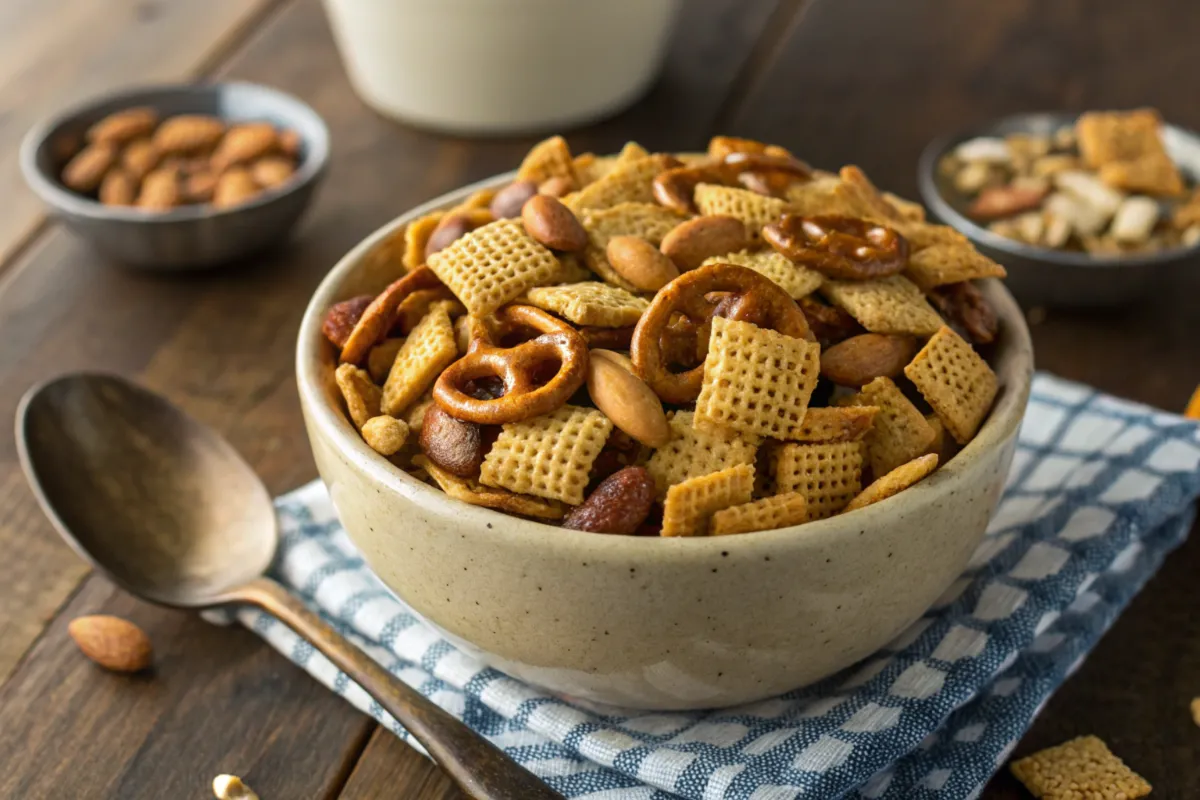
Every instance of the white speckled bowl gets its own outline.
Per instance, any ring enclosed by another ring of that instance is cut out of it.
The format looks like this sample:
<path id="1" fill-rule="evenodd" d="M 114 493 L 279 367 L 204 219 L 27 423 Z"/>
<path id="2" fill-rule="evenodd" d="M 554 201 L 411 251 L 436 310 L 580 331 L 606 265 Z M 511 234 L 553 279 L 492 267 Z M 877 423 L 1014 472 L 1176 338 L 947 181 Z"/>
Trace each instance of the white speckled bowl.
<path id="1" fill-rule="evenodd" d="M 369 449 L 345 417 L 333 378 L 334 352 L 319 332 L 323 313 L 333 302 L 380 289 L 396 275 L 385 254 L 396 252 L 405 223 L 434 209 L 454 205 L 475 189 L 508 183 L 511 173 L 439 198 L 386 224 L 343 258 L 316 290 L 301 325 L 297 354 L 299 394 L 316 462 L 344 525 L 372 569 L 400 598 L 464 649 L 508 674 L 559 693 L 632 708 L 679 709 L 728 706 L 772 696 L 820 679 L 871 654 L 920 616 L 960 573 L 980 539 L 1001 492 L 1029 392 L 1033 353 L 1023 317 L 1009 294 L 994 281 L 985 291 L 1004 323 L 994 362 L 1002 388 L 993 410 L 976 438 L 954 459 L 916 487 L 865 509 L 799 527 L 719 538 L 640 538 L 571 532 L 461 503 L 405 474 Z"/>

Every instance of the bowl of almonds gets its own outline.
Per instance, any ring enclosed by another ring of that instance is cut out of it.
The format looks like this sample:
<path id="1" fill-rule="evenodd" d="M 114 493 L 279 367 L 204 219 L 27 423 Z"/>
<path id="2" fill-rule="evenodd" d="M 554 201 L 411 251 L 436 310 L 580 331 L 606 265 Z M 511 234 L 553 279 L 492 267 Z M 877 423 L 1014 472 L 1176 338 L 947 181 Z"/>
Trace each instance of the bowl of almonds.
<path id="1" fill-rule="evenodd" d="M 169 271 L 197 269 L 224 264 L 255 253 L 284 238 L 305 210 L 325 170 L 329 150 L 328 131 L 318 114 L 300 100 L 271 88 L 245 83 L 161 86 L 122 91 L 71 109 L 30 131 L 22 145 L 21 164 L 27 182 L 72 230 L 116 262 L 136 268 Z"/>
<path id="2" fill-rule="evenodd" d="M 1200 263 L 1200 136 L 1164 122 L 1156 110 L 1145 108 L 1125 111 L 1091 111 L 1083 114 L 1039 113 L 1017 115 L 930 143 L 922 156 L 918 175 L 923 199 L 940 219 L 969 237 L 979 250 L 1008 268 L 1010 289 L 1023 301 L 1067 306 L 1123 304 L 1145 294 L 1176 270 Z"/>

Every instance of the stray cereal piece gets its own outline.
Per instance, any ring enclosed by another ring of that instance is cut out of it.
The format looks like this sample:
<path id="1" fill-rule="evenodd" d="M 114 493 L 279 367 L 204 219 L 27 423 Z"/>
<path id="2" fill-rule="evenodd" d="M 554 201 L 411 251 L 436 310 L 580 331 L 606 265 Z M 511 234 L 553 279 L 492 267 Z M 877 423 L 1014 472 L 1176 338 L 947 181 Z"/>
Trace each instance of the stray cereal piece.
<path id="1" fill-rule="evenodd" d="M 901 275 L 893 275 L 886 278 L 862 281 L 825 281 L 820 290 L 831 302 L 845 310 L 870 332 L 927 336 L 934 334 L 943 324 L 942 319 L 929 304 L 919 288 Z"/>
<path id="2" fill-rule="evenodd" d="M 404 342 L 403 338 L 387 338 L 369 351 L 367 361 L 367 370 L 373 382 L 383 385 L 399 351 Z"/>
<path id="3" fill-rule="evenodd" d="M 589 243 L 583 254 L 587 267 L 602 277 L 605 281 L 629 291 L 637 291 L 636 287 L 617 272 L 608 261 L 606 253 L 608 242 L 617 236 L 628 235 L 640 237 L 657 247 L 665 236 L 685 219 L 679 214 L 656 204 L 641 202 L 619 203 L 609 208 L 584 210 L 579 218 L 589 236 Z"/>
<path id="4" fill-rule="evenodd" d="M 795 300 L 815 292 L 825 279 L 819 272 L 794 263 L 774 249 L 757 251 L 743 250 L 709 258 L 704 261 L 702 266 L 717 263 L 725 263 L 743 266 L 753 270 L 765 276 L 785 290 Z"/>
<path id="5" fill-rule="evenodd" d="M 942 285 L 984 278 L 1003 278 L 1007 276 L 1004 267 L 981 253 L 968 243 L 933 245 L 911 254 L 905 273 L 917 286 L 926 291 Z"/>
<path id="6" fill-rule="evenodd" d="M 849 511 L 864 507 L 888 498 L 912 486 L 934 471 L 938 464 L 938 455 L 930 453 L 919 457 L 894 469 L 873 482 L 847 504 L 843 511 Z"/>
<path id="7" fill-rule="evenodd" d="M 539 184 L 550 178 L 560 176 L 577 180 L 572 154 L 564 138 L 560 134 L 546 139 L 533 146 L 524 158 L 517 172 L 517 180 L 527 180 Z"/>
<path id="8" fill-rule="evenodd" d="M 926 344 L 905 369 L 905 373 L 942 420 L 947 430 L 959 444 L 966 444 L 975 434 L 991 406 L 998 390 L 997 377 L 985 360 L 964 340 L 948 327 L 942 327 Z"/>
<path id="9" fill-rule="evenodd" d="M 366 371 L 351 364 L 342 364 L 335 370 L 335 380 L 343 396 L 351 420 L 360 431 L 368 420 L 380 414 L 382 391 L 372 380 Z"/>
<path id="10" fill-rule="evenodd" d="M 595 409 L 566 405 L 551 413 L 521 422 L 503 424 L 501 433 L 486 456 L 481 469 L 480 480 L 484 485 L 561 501 L 571 505 L 582 504 L 593 463 L 599 455 L 613 427 L 612 422 L 601 412 Z"/>
<path id="11" fill-rule="evenodd" d="M 1157 153 L 1166 153 L 1160 134 L 1162 119 L 1155 109 L 1144 108 L 1125 112 L 1089 112 L 1080 116 L 1075 127 L 1080 152 L 1088 167 L 1099 168 L 1108 163 L 1134 160 Z"/>
<path id="12" fill-rule="evenodd" d="M 577 325 L 620 327 L 636 324 L 642 314 L 649 306 L 648 301 L 621 288 L 595 281 L 556 286 L 538 287 L 529 290 L 526 296 L 529 304 L 554 313 Z"/>
<path id="13" fill-rule="evenodd" d="M 222 774 L 213 779 L 212 788 L 216 800 L 259 800 L 259 796 L 238 777 L 233 775 Z"/>
<path id="14" fill-rule="evenodd" d="M 403 421 L 387 415 L 381 415 L 369 419 L 362 427 L 362 434 L 364 439 L 370 447 L 382 455 L 389 456 L 393 455 L 402 449 L 410 433 L 408 425 Z"/>
<path id="15" fill-rule="evenodd" d="M 568 207 L 577 214 L 586 209 L 609 208 L 625 202 L 654 203 L 652 184 L 655 176 L 677 163 L 672 156 L 657 154 L 634 159 L 623 162 L 618 158 L 612 170 L 570 197 Z"/>
<path id="16" fill-rule="evenodd" d="M 429 258 L 428 265 L 441 281 L 448 286 L 472 314 L 478 316 L 489 314 L 533 287 L 551 282 L 560 274 L 561 266 L 552 252 L 537 242 L 525 232 L 520 219 L 493 222 L 471 231 Z"/>
<path id="17" fill-rule="evenodd" d="M 807 501 L 800 492 L 782 493 L 717 511 L 712 518 L 711 535 L 723 535 L 775 529 L 803 523 L 808 519 Z"/>
<path id="18" fill-rule="evenodd" d="M 1165 153 L 1154 153 L 1132 160 L 1108 163 L 1101 166 L 1098 172 L 1100 179 L 1109 186 L 1126 191 L 1175 197 L 1181 196 L 1186 192 L 1182 177 L 1175 162 Z"/>
<path id="19" fill-rule="evenodd" d="M 875 418 L 880 409 L 875 406 L 844 406 L 842 407 L 810 407 L 806 412 L 796 440 L 807 443 L 852 441 L 862 439 L 871 429 Z"/>
<path id="20" fill-rule="evenodd" d="M 866 384 L 859 393 L 851 398 L 851 404 L 875 406 L 880 409 L 865 439 L 873 475 L 883 476 L 899 466 L 929 451 L 936 437 L 936 433 L 918 410 L 889 378 L 879 377 Z"/>
<path id="21" fill-rule="evenodd" d="M 688 479 L 742 464 L 754 465 L 756 446 L 740 437 L 724 432 L 697 430 L 694 426 L 694 411 L 676 411 L 668 413 L 668 420 L 671 430 L 671 440 L 663 447 L 657 449 L 645 465 L 655 480 L 659 499 L 664 498 L 668 487 Z"/>
<path id="22" fill-rule="evenodd" d="M 701 214 L 707 216 L 727 216 L 740 220 L 746 227 L 747 234 L 753 241 L 760 241 L 762 227 L 777 220 L 789 210 L 787 202 L 778 198 L 769 197 L 746 189 L 736 188 L 715 184 L 700 183 L 695 189 L 694 201 Z"/>
<path id="23" fill-rule="evenodd" d="M 412 331 L 397 353 L 384 385 L 381 409 L 383 413 L 398 417 L 430 387 L 445 368 L 458 358 L 458 350 L 450 318 L 444 308 L 436 308 L 431 310 Z"/>
<path id="24" fill-rule="evenodd" d="M 1152 786 L 1111 752 L 1104 742 L 1095 736 L 1083 736 L 1015 761 L 1010 766 L 1010 771 L 1033 794 L 1040 800 L 1134 800 L 1150 794 Z"/>
<path id="25" fill-rule="evenodd" d="M 443 211 L 436 211 L 414 220 L 407 225 L 404 232 L 404 253 L 401 261 L 406 270 L 410 271 L 425 263 L 425 250 L 431 235 L 445 215 Z"/>
<path id="26" fill-rule="evenodd" d="M 663 521 L 660 536 L 708 536 L 712 514 L 721 510 L 750 502 L 754 484 L 754 466 L 746 464 L 741 464 L 720 471 L 688 479 L 669 488 L 663 506 Z"/>
<path id="27" fill-rule="evenodd" d="M 567 507 L 558 501 L 518 494 L 500 488 L 488 487 L 473 479 L 459 477 L 439 467 L 422 454 L 413 458 L 414 465 L 424 469 L 447 495 L 467 503 L 528 517 L 547 520 L 560 520 L 566 515 Z"/>
<path id="28" fill-rule="evenodd" d="M 858 440 L 849 442 L 804 444 L 784 443 L 777 448 L 774 467 L 777 491 L 781 493 L 798 492 L 804 496 L 808 507 L 808 520 L 824 519 L 840 512 L 850 500 L 861 491 L 864 444 Z"/>
<path id="29" fill-rule="evenodd" d="M 705 362 L 702 387 L 696 402 L 694 424 L 701 430 L 725 429 L 752 438 L 795 439 L 799 437 L 806 411 L 820 372 L 819 344 L 758 327 L 750 323 L 715 317 L 712 321 L 708 355 Z"/>

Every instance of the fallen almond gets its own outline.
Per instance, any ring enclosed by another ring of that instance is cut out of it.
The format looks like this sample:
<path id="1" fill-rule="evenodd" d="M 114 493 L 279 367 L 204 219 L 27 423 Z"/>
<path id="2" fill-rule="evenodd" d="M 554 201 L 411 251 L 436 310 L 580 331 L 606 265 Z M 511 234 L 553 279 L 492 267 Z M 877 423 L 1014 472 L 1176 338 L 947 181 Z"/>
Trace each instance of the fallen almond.
<path id="1" fill-rule="evenodd" d="M 684 222 L 674 228 L 663 238 L 660 249 L 676 266 L 681 272 L 697 268 L 708 258 L 744 250 L 748 245 L 744 223 L 732 217 L 707 215 Z"/>
<path id="2" fill-rule="evenodd" d="M 153 653 L 149 638 L 137 625 L 118 617 L 106 615 L 93 615 L 75 618 L 68 626 L 68 633 L 84 655 L 99 665 L 112 671 L 132 673 L 143 670 L 150 666 Z"/>

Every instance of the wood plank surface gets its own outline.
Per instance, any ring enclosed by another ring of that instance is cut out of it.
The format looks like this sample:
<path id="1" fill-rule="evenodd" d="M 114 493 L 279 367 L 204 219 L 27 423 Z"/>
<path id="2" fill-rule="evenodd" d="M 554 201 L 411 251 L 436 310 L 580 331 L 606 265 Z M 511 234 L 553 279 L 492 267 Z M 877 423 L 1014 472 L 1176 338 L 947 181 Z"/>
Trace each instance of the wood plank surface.
<path id="1" fill-rule="evenodd" d="M 43 205 L 22 180 L 18 164 L 18 144 L 32 125 L 68 106 L 119 87 L 191 79 L 210 65 L 238 36 L 281 0 L 62 0 L 6 0 L 0 4 L 0 194 L 4 199 L 4 212 L 0 217 L 0 263 L 4 262 L 44 219 Z"/>

